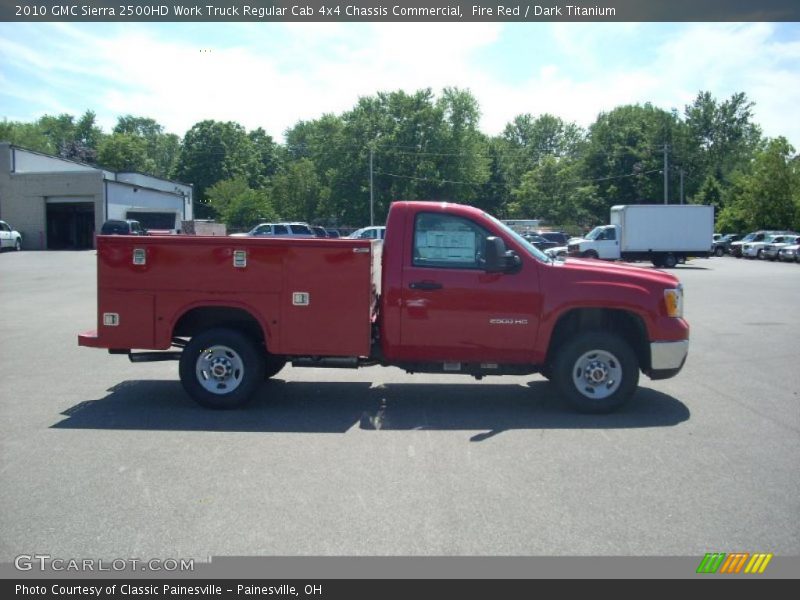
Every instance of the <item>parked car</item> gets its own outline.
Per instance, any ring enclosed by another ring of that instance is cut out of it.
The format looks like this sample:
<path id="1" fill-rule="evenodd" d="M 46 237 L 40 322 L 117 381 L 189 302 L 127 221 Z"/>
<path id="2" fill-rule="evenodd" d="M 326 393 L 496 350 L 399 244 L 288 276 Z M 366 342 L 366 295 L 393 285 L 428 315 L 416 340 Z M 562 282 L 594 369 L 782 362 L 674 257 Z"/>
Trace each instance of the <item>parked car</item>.
<path id="1" fill-rule="evenodd" d="M 786 240 L 793 239 L 793 235 L 784 233 L 767 236 L 764 240 L 751 242 L 744 244 L 742 248 L 742 255 L 747 258 L 754 258 L 761 259 L 765 258 L 764 251 L 766 246 L 772 244 L 777 244 L 782 243 Z"/>
<path id="2" fill-rule="evenodd" d="M 102 226 L 100 231 L 101 235 L 148 235 L 148 231 L 136 220 L 107 220 Z"/>
<path id="3" fill-rule="evenodd" d="M 340 238 L 341 236 L 340 232 L 336 229 L 327 229 L 326 231 L 328 239 L 329 238 Z"/>
<path id="4" fill-rule="evenodd" d="M 16 251 L 20 251 L 22 247 L 22 237 L 20 233 L 12 229 L 8 223 L 4 221 L 0 221 L 0 250 L 7 249 L 12 249 Z"/>
<path id="5" fill-rule="evenodd" d="M 325 238 L 329 237 L 327 232 L 324 227 L 318 226 L 311 226 L 310 228 L 314 234 L 315 237 L 320 238 Z"/>
<path id="6" fill-rule="evenodd" d="M 729 251 L 731 255 L 740 258 L 743 256 L 743 248 L 745 244 L 767 241 L 770 236 L 780 234 L 788 234 L 793 233 L 788 231 L 760 230 L 748 234 L 742 239 L 732 242 L 729 246 Z"/>
<path id="7" fill-rule="evenodd" d="M 556 246 L 567 246 L 570 236 L 563 232 L 549 231 L 539 231 L 535 234 L 549 241 L 556 243 Z"/>
<path id="8" fill-rule="evenodd" d="M 231 237 L 253 237 L 274 236 L 298 238 L 314 238 L 315 235 L 309 225 L 302 223 L 263 223 L 256 226 L 247 233 L 239 233 L 231 234 Z"/>
<path id="9" fill-rule="evenodd" d="M 730 248 L 732 243 L 742 238 L 742 234 L 724 234 L 724 235 L 714 234 L 715 238 L 712 245 L 712 251 L 715 256 L 720 257 L 727 253 L 730 253 Z M 715 236 L 719 235 L 721 236 L 718 238 Z"/>
<path id="10" fill-rule="evenodd" d="M 554 241 L 551 241 L 543 237 L 536 234 L 529 234 L 522 235 L 526 240 L 539 250 L 545 251 L 545 250 L 559 246 L 560 244 Z"/>
<path id="11" fill-rule="evenodd" d="M 348 236 L 349 239 L 370 239 L 383 240 L 385 236 L 386 226 L 369 226 L 357 230 Z"/>
<path id="12" fill-rule="evenodd" d="M 763 258 L 774 262 L 779 256 L 779 252 L 783 247 L 800 244 L 800 236 L 793 236 L 777 236 L 783 238 L 782 241 L 772 241 L 763 247 Z"/>
<path id="13" fill-rule="evenodd" d="M 795 244 L 793 245 L 788 245 L 780 248 L 778 255 L 778 259 L 781 261 L 790 262 L 800 262 L 800 244 Z"/>

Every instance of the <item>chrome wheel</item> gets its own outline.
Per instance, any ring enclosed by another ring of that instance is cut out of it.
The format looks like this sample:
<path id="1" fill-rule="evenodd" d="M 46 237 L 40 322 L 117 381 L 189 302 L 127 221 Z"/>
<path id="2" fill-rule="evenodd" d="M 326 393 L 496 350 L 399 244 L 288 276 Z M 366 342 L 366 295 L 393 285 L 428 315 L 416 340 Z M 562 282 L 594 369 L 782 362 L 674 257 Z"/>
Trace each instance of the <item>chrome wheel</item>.
<path id="1" fill-rule="evenodd" d="M 195 373 L 198 381 L 203 388 L 209 392 L 216 394 L 229 394 L 238 388 L 244 375 L 244 364 L 240 355 L 228 346 L 214 345 L 202 351 L 196 360 Z"/>
<path id="2" fill-rule="evenodd" d="M 572 371 L 572 377 L 575 389 L 587 398 L 602 400 L 612 395 L 620 386 L 622 379 L 623 371 L 620 361 L 610 352 L 603 350 L 592 350 L 580 356 L 574 364 Z"/>

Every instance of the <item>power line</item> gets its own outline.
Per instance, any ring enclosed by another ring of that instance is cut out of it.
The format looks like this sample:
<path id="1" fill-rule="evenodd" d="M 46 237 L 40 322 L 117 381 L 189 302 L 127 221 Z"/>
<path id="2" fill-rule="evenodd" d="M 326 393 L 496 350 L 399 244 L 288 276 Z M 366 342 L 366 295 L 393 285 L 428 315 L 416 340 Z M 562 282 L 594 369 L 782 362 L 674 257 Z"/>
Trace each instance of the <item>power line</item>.
<path id="1" fill-rule="evenodd" d="M 461 181 L 442 179 L 432 179 L 432 178 L 403 175 L 376 170 L 374 175 L 383 175 L 388 177 L 406 179 L 410 180 L 428 182 L 436 184 L 448 184 L 478 186 L 484 186 L 510 188 L 512 185 L 505 183 L 494 183 L 486 182 L 482 183 Z M 566 182 L 566 185 L 576 185 L 634 177 L 662 172 L 659 168 L 652 170 L 635 173 L 591 179 L 577 180 Z"/>

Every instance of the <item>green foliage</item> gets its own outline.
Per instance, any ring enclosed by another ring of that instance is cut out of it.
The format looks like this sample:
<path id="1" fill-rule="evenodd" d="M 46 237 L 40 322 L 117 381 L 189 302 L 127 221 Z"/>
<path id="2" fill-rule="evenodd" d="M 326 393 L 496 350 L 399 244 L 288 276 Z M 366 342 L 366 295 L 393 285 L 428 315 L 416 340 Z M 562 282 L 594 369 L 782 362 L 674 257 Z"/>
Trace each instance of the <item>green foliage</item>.
<path id="1" fill-rule="evenodd" d="M 109 136 L 96 127 L 95 113 L 46 115 L 31 123 L 0 121 L 0 138 L 31 149 L 124 170 L 132 170 L 193 183 L 197 218 L 217 215 L 236 227 L 247 227 L 268 216 L 359 227 L 370 222 L 370 161 L 373 167 L 375 223 L 384 223 L 391 201 L 403 199 L 450 200 L 477 206 L 501 217 L 542 218 L 556 226 L 588 226 L 607 221 L 610 206 L 623 203 L 662 202 L 664 150 L 667 146 L 669 199 L 678 202 L 680 171 L 685 174 L 685 194 L 690 202 L 715 205 L 720 230 L 800 226 L 798 159 L 784 139 L 765 141 L 753 119 L 753 103 L 741 92 L 720 101 L 704 90 L 682 112 L 658 109 L 650 104 L 623 105 L 601 114 L 586 130 L 551 114 L 518 114 L 497 137 L 488 137 L 479 131 L 480 108 L 471 91 L 449 87 L 436 94 L 431 90 L 381 92 L 360 98 L 350 110 L 300 122 L 285 132 L 285 144 L 277 144 L 261 127 L 248 132 L 240 123 L 208 120 L 197 123 L 182 138 L 168 133 L 152 118 L 122 115 Z"/>
<path id="2" fill-rule="evenodd" d="M 743 225 L 743 229 L 785 229 L 797 224 L 800 199 L 800 174 L 793 148 L 784 137 L 780 137 L 768 141 L 764 149 L 756 153 L 749 173 L 735 176 L 729 204 L 719 217 L 723 225 L 735 223 Z"/>
<path id="3" fill-rule="evenodd" d="M 296 221 L 312 221 L 323 220 L 332 221 L 330 217 L 326 218 L 324 214 L 325 204 L 329 197 L 329 190 L 322 186 L 316 173 L 313 162 L 307 158 L 301 158 L 286 165 L 279 173 L 274 176 L 271 188 L 271 196 L 274 202 L 275 208 L 281 219 Z"/>
<path id="4" fill-rule="evenodd" d="M 209 207 L 206 191 L 217 182 L 244 176 L 249 185 L 258 186 L 262 168 L 254 151 L 252 142 L 241 125 L 237 123 L 206 120 L 194 125 L 185 135 L 181 152 L 176 164 L 175 175 L 177 179 L 194 184 L 195 204 L 195 214 L 199 219 L 213 214 Z"/>
<path id="5" fill-rule="evenodd" d="M 235 178 L 220 181 L 216 183 L 207 190 L 208 205 L 220 221 L 226 223 L 229 228 L 234 229 L 248 230 L 259 222 L 276 220 L 277 216 L 265 191 L 252 189 L 243 175 Z"/>
<path id="6" fill-rule="evenodd" d="M 117 124 L 113 130 L 113 135 L 122 134 L 142 141 L 146 150 L 148 161 L 143 161 L 141 167 L 137 170 L 154 176 L 167 178 L 171 177 L 175 168 L 180 149 L 180 139 L 177 135 L 164 133 L 164 127 L 151 118 L 139 117 L 131 115 L 126 115 L 118 118 Z"/>
<path id="7" fill-rule="evenodd" d="M 132 171 L 144 173 L 151 173 L 155 171 L 155 163 L 149 152 L 147 143 L 143 138 L 131 133 L 114 133 L 101 141 L 98 153 L 98 162 L 105 167 L 117 171 Z"/>

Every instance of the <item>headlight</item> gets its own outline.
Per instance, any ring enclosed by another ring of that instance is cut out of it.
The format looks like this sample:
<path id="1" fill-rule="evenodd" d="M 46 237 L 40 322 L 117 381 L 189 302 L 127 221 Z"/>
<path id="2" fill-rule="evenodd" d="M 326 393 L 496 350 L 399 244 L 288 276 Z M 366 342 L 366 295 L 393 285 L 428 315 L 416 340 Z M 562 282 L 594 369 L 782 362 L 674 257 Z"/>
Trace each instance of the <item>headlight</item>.
<path id="1" fill-rule="evenodd" d="M 679 318 L 683 316 L 683 287 L 679 284 L 677 288 L 673 288 L 664 290 L 664 294 L 667 316 Z"/>

